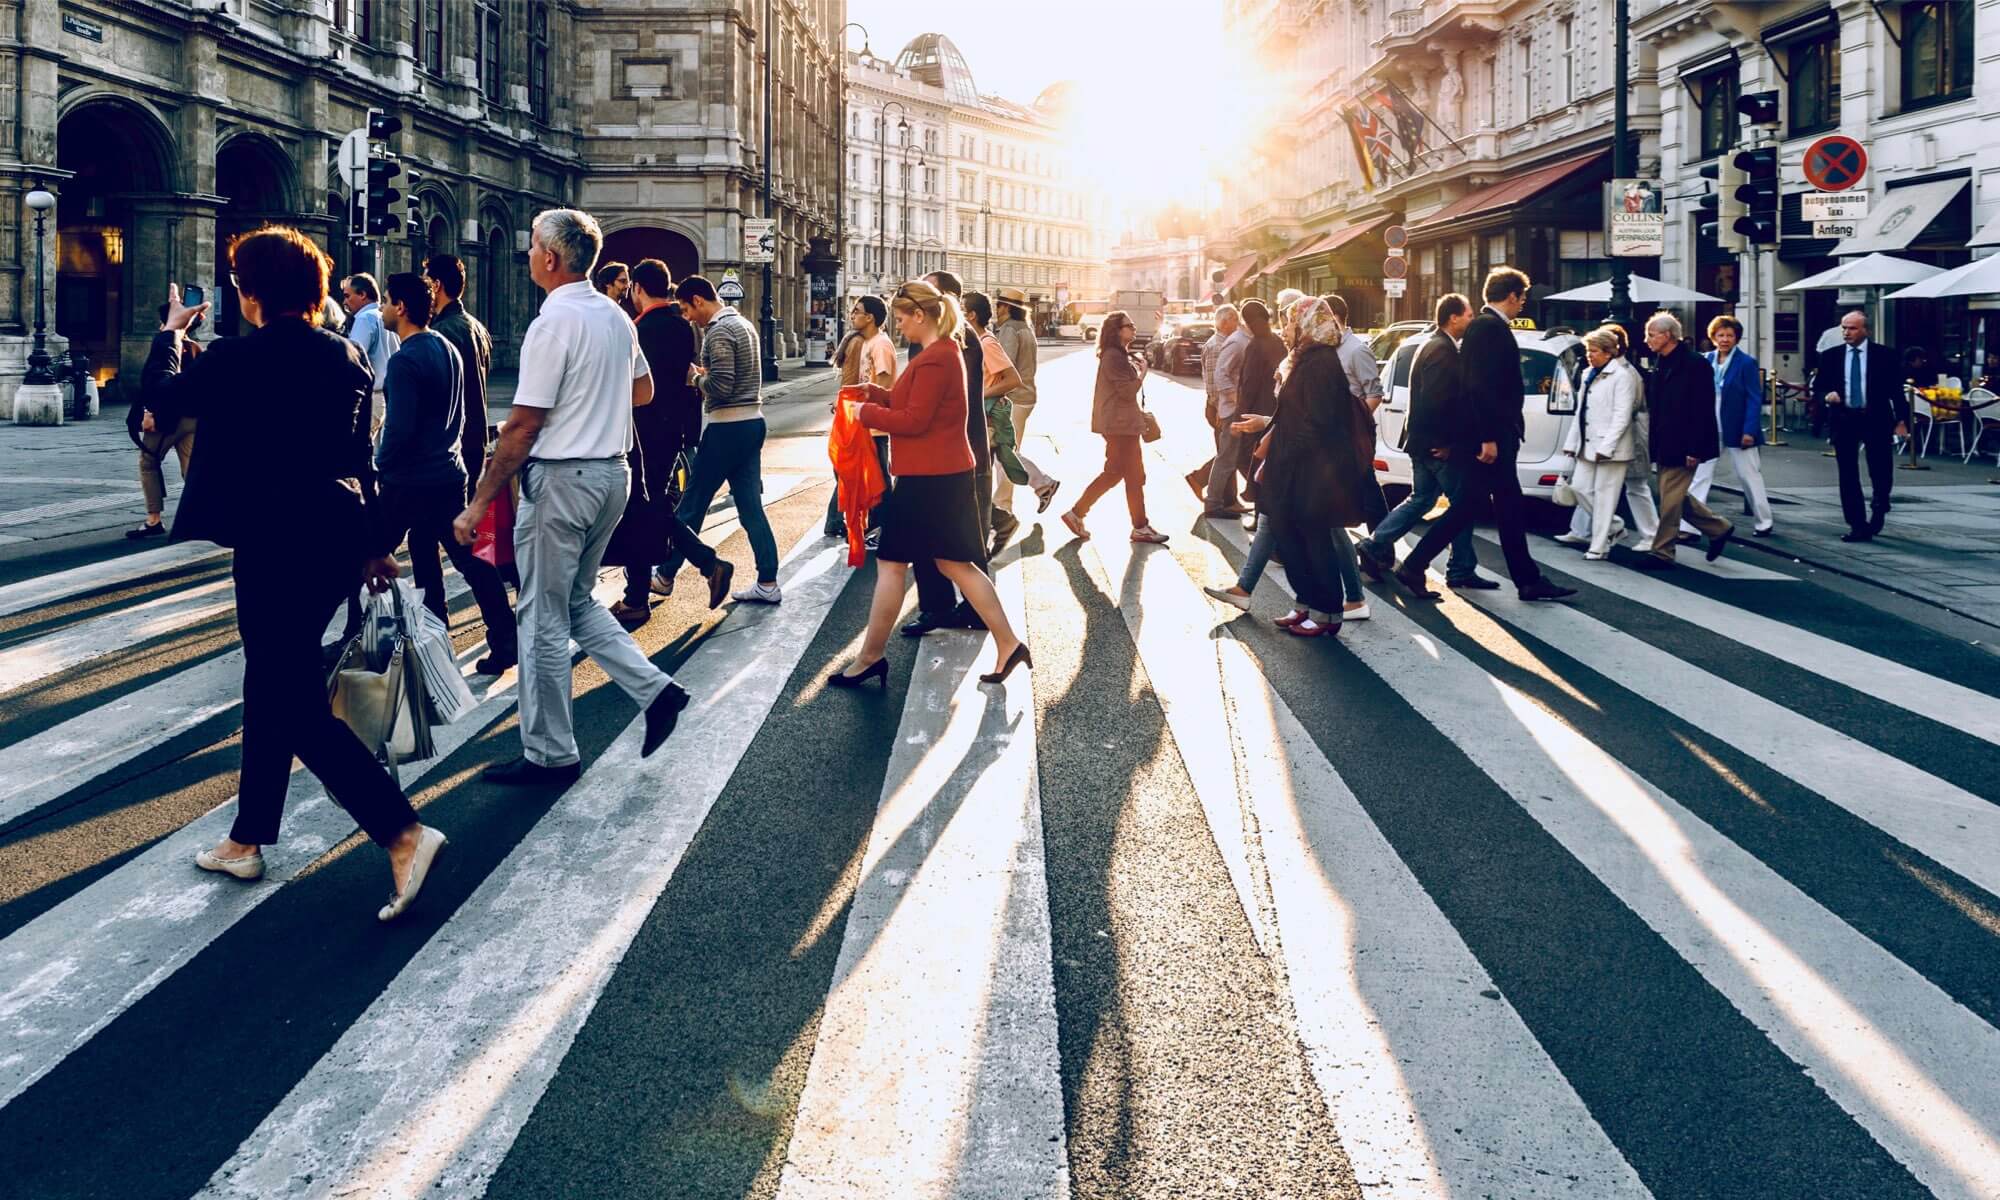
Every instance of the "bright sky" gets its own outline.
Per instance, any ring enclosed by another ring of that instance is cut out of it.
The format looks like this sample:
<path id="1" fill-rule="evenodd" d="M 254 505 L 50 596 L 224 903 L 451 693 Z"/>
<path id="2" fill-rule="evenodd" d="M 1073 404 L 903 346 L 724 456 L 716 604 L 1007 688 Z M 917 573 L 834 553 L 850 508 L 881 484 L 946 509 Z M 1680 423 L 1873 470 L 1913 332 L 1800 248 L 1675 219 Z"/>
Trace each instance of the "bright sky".
<path id="1" fill-rule="evenodd" d="M 1219 106 L 1208 101 L 1217 80 L 1238 76 L 1221 62 L 1221 1 L 1203 0 L 1167 5 L 1126 0 L 995 0 L 989 3 L 943 0 L 926 5 L 886 0 L 848 0 L 849 18 L 865 27 L 875 54 L 891 59 L 917 34 L 936 31 L 949 37 L 964 55 L 981 90 L 1027 106 L 1051 83 L 1071 79 L 1082 91 L 1072 145 L 1085 167 L 1094 167 L 1114 211 L 1172 202 L 1200 206 L 1207 190 L 1208 175 L 1225 141 Z M 850 46 L 860 49 L 860 32 L 849 30 Z"/>

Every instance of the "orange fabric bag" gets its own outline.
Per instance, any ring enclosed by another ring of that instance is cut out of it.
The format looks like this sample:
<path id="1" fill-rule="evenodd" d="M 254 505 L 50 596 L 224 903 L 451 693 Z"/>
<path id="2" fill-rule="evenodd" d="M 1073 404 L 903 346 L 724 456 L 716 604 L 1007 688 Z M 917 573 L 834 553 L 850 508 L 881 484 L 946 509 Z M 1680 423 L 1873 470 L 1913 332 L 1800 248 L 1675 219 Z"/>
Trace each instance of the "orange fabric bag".
<path id="1" fill-rule="evenodd" d="M 866 561 L 865 537 L 870 511 L 880 503 L 887 490 L 887 483 L 874 447 L 872 434 L 850 411 L 850 401 L 866 400 L 865 388 L 842 387 L 836 402 L 833 422 L 829 434 L 829 455 L 838 483 L 839 506 L 846 523 L 849 567 L 858 567 Z"/>

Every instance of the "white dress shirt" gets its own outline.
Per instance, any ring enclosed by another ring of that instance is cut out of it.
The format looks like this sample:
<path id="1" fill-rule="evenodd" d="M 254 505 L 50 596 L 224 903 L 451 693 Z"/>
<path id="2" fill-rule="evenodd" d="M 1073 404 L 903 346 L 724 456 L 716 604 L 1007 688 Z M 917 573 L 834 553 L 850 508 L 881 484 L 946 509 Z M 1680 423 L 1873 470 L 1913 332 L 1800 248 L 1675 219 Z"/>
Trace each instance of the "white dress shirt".
<path id="1" fill-rule="evenodd" d="M 552 289 L 524 335 L 514 405 L 550 410 L 532 452 L 535 459 L 604 459 L 624 454 L 633 439 L 632 381 L 649 374 L 649 366 L 640 347 L 635 325 L 613 301 L 596 291 L 586 279 Z"/>

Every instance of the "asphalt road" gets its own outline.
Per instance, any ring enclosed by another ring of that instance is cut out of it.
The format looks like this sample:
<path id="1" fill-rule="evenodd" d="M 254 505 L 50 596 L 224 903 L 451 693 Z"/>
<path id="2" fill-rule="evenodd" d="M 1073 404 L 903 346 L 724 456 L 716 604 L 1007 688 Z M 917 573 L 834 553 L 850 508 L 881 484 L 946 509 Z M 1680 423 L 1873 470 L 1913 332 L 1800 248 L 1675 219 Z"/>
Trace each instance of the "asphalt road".
<path id="1" fill-rule="evenodd" d="M 991 648 L 965 631 L 892 641 L 887 687 L 847 693 L 824 684 L 857 650 L 877 572 L 823 539 L 827 378 L 772 404 L 766 473 L 787 598 L 779 608 L 705 608 L 689 574 L 635 637 L 698 698 L 661 755 L 636 758 L 633 704 L 585 659 L 572 688 L 586 777 L 567 791 L 504 792 L 477 775 L 518 748 L 510 678 L 493 685 L 406 786 L 451 844 L 413 912 L 381 927 L 382 863 L 300 773 L 269 879 L 247 886 L 198 875 L 186 859 L 227 824 L 240 726 L 226 561 L 156 550 L 92 566 L 66 559 L 0 580 L 0 1192 L 27 1197 L 347 1196 L 670 1197 L 1993 1197 L 2000 1183 L 2000 688 L 1953 629 L 1913 622 L 1764 555 L 1650 577 L 1534 540 L 1543 568 L 1582 592 L 1567 606 L 1522 606 L 1507 587 L 1426 605 L 1371 584 L 1371 618 L 1304 642 L 1270 623 L 1289 606 L 1282 563 L 1266 572 L 1247 615 L 1202 597 L 1241 569 L 1248 533 L 1202 517 L 1179 475 L 1207 452 L 1199 394 L 1184 380 L 1147 380 L 1167 437 L 1149 449 L 1148 514 L 1169 545 L 1129 544 L 1122 494 L 1106 495 L 1078 541 L 1057 520 L 1102 460 L 1088 424 L 1092 356 L 1048 346 L 1027 450 L 1065 482 L 992 569 L 1036 662 L 1001 690 L 977 684 Z M 469 664 L 484 636 L 475 607 L 454 589 L 452 637 Z M 724 497 L 711 536 L 745 575 L 750 552 Z"/>

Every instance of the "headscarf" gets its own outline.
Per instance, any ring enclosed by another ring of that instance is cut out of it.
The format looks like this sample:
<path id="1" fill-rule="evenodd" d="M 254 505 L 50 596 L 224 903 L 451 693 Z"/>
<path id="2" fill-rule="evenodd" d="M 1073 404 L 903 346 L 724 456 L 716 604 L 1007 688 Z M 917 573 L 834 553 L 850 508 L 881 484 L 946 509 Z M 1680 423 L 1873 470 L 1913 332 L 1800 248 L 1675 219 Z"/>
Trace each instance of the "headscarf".
<path id="1" fill-rule="evenodd" d="M 1288 309 L 1284 339 L 1290 350 L 1279 372 L 1279 385 L 1283 385 L 1300 355 L 1311 345 L 1337 346 L 1343 335 L 1342 327 L 1323 298 L 1311 296 L 1303 296 Z"/>

